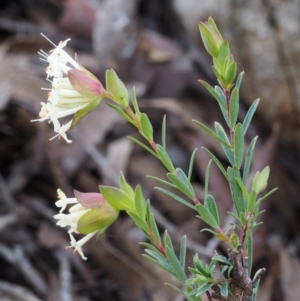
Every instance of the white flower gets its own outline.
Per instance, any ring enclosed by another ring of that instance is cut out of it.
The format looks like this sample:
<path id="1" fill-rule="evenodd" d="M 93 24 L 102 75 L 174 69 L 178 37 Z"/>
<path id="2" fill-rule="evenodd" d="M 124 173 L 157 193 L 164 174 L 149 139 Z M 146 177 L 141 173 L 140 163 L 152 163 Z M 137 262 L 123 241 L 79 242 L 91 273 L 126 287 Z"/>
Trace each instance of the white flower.
<path id="1" fill-rule="evenodd" d="M 41 104 L 42 108 L 39 114 L 40 118 L 32 121 L 43 121 L 48 120 L 53 123 L 55 132 L 57 133 L 51 140 L 56 137 L 62 137 L 69 143 L 73 142 L 67 138 L 66 132 L 71 128 L 72 120 L 62 125 L 60 124 L 59 119 L 74 114 L 91 103 L 91 98 L 84 96 L 74 89 L 68 77 L 68 72 L 75 69 L 83 72 L 87 71 L 81 66 L 63 50 L 67 43 L 70 39 L 65 40 L 64 42 L 60 42 L 58 46 L 57 46 L 46 37 L 43 35 L 51 44 L 55 46 L 55 49 L 48 54 L 41 49 L 39 53 L 42 57 L 41 59 L 49 64 L 47 68 L 46 67 L 47 80 L 51 82 L 51 89 L 43 88 L 45 90 L 49 90 L 47 103 L 42 102 Z M 52 80 L 49 79 L 51 76 Z M 100 81 L 99 83 L 102 87 Z"/>
<path id="2" fill-rule="evenodd" d="M 82 258 L 82 259 L 86 260 L 88 258 L 86 257 L 85 257 L 82 250 L 82 246 L 95 235 L 98 231 L 96 231 L 89 234 L 88 234 L 78 241 L 76 241 L 72 234 L 69 231 L 70 239 L 71 246 L 65 247 L 68 249 L 74 247 L 74 253 L 75 255 L 76 251 L 79 253 Z"/>
<path id="3" fill-rule="evenodd" d="M 60 190 L 62 189 L 57 189 L 58 197 L 59 200 L 54 204 L 58 207 L 61 207 L 60 211 L 59 211 L 60 213 L 63 212 L 68 204 L 78 204 L 78 202 L 76 198 L 67 198 L 65 194 Z"/>
<path id="4" fill-rule="evenodd" d="M 75 198 L 67 198 L 65 194 L 59 189 L 57 191 L 59 200 L 54 204 L 58 207 L 61 208 L 59 213 L 53 216 L 57 221 L 57 225 L 61 227 L 69 227 L 70 243 L 72 245 L 66 248 L 75 248 L 74 252 L 78 251 L 82 258 L 86 259 L 82 251 L 82 246 L 92 237 L 96 234 L 102 234 L 105 230 L 108 227 L 115 221 L 119 214 L 119 211 L 113 208 L 100 193 L 83 193 L 75 190 L 74 192 Z M 71 233 L 81 233 L 86 235 L 77 242 Z M 72 206 L 69 208 L 68 213 L 62 213 L 70 203 Z"/>

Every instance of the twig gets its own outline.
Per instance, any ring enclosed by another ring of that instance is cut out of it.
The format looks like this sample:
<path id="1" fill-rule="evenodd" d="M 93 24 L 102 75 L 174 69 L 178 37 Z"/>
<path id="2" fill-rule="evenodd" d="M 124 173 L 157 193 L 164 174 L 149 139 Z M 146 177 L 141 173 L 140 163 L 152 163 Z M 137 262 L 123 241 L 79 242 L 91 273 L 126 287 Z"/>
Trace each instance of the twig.
<path id="1" fill-rule="evenodd" d="M 16 298 L 20 301 L 43 301 L 34 295 L 26 288 L 18 285 L 3 281 L 0 280 L 0 290 L 4 292 L 9 294 L 11 296 Z"/>
<path id="2" fill-rule="evenodd" d="M 0 174 L 0 191 L 1 197 L 9 209 L 11 210 L 15 207 L 16 203 L 15 199 L 14 198 L 8 189 L 5 181 L 1 173 Z"/>
<path id="3" fill-rule="evenodd" d="M 66 253 L 60 250 L 61 251 L 56 252 L 56 257 L 58 258 L 59 264 L 59 272 L 60 286 L 61 284 L 60 291 L 60 301 L 72 301 L 71 288 L 72 272 L 71 274 L 70 268 L 70 264 L 68 256 L 66 256 Z"/>
<path id="4" fill-rule="evenodd" d="M 46 284 L 39 274 L 25 255 L 22 248 L 19 246 L 14 247 L 14 249 L 11 249 L 2 244 L 0 244 L 0 256 L 1 256 L 7 261 L 11 264 L 17 267 L 27 281 L 40 293 L 44 295 L 46 295 L 48 291 L 48 288 Z"/>

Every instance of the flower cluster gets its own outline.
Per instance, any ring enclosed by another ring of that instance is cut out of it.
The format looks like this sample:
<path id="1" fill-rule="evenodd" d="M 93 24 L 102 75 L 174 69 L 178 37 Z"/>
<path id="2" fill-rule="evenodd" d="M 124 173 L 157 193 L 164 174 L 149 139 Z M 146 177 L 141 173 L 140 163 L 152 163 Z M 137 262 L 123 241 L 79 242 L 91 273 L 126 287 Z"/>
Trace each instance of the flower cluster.
<path id="1" fill-rule="evenodd" d="M 100 235 L 117 219 L 119 212 L 109 205 L 103 196 L 99 193 L 83 193 L 76 191 L 74 191 L 75 198 L 67 198 L 65 194 L 58 188 L 58 200 L 55 204 L 56 206 L 61 208 L 59 213 L 53 217 L 58 220 L 57 225 L 61 227 L 69 227 L 70 243 L 72 245 L 66 248 L 74 248 L 74 252 L 78 252 L 85 261 L 88 258 L 83 255 L 82 247 L 88 240 L 97 234 Z M 85 234 L 87 235 L 78 241 L 77 242 L 72 233 L 78 233 Z M 69 213 L 67 214 L 63 212 L 69 204 L 73 205 L 68 209 Z"/>
<path id="2" fill-rule="evenodd" d="M 65 124 L 61 125 L 59 119 L 74 114 L 90 105 L 95 99 L 103 98 L 105 95 L 105 90 L 99 80 L 93 75 L 79 64 L 63 50 L 70 38 L 61 43 L 57 46 L 44 36 L 49 42 L 55 46 L 55 49 L 48 54 L 44 51 L 40 49 L 41 60 L 45 61 L 50 64 L 46 67 L 47 80 L 51 82 L 52 87 L 49 89 L 45 88 L 44 90 L 49 90 L 47 103 L 41 102 L 42 107 L 39 114 L 40 118 L 32 121 L 43 121 L 48 120 L 53 123 L 55 132 L 57 133 L 52 139 L 56 137 L 62 137 L 69 143 L 73 142 L 67 138 L 66 133 L 72 126 L 73 118 Z"/>

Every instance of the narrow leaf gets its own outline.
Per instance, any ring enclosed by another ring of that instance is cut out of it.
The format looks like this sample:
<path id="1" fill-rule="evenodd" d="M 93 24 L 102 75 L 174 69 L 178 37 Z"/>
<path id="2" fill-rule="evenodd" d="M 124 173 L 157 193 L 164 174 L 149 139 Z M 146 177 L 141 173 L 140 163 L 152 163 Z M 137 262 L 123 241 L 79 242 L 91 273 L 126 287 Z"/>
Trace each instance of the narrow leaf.
<path id="1" fill-rule="evenodd" d="M 220 107 L 222 107 L 226 112 L 226 108 L 222 100 L 219 95 L 209 84 L 202 80 L 199 80 L 199 81 L 212 95 L 217 101 L 218 102 Z"/>
<path id="2" fill-rule="evenodd" d="M 146 177 L 154 180 L 155 180 L 160 183 L 163 184 L 164 184 L 173 188 L 175 188 L 177 187 L 173 184 L 169 182 L 164 180 L 157 177 L 152 176 L 148 176 Z"/>
<path id="3" fill-rule="evenodd" d="M 234 139 L 234 154 L 235 164 L 238 169 L 240 169 L 243 160 L 244 144 L 243 125 L 239 123 L 238 123 L 235 128 Z"/>
<path id="4" fill-rule="evenodd" d="M 245 135 L 250 124 L 253 116 L 259 103 L 260 99 L 256 99 L 252 104 L 249 109 L 245 117 L 243 124 L 243 129 L 244 135 Z"/>
<path id="5" fill-rule="evenodd" d="M 234 128 L 236 124 L 238 116 L 239 108 L 239 90 L 236 86 L 231 93 L 230 102 L 230 120 L 231 128 Z"/>
<path id="6" fill-rule="evenodd" d="M 108 103 L 107 105 L 117 112 L 126 120 L 135 126 L 136 124 L 134 120 L 124 112 L 121 108 L 114 104 Z"/>
<path id="7" fill-rule="evenodd" d="M 241 189 L 238 184 L 236 180 L 236 178 L 240 178 L 240 174 L 239 170 L 235 167 L 231 168 L 230 166 L 227 171 L 229 178 L 230 187 L 234 202 L 238 214 L 241 212 L 245 212 L 245 207 L 242 190 Z"/>
<path id="8" fill-rule="evenodd" d="M 140 217 L 144 220 L 146 216 L 146 203 L 140 185 L 139 185 L 136 187 L 134 199 L 135 207 L 136 211 Z"/>
<path id="9" fill-rule="evenodd" d="M 140 117 L 140 120 L 142 129 L 142 133 L 143 135 L 149 142 L 153 141 L 153 128 L 150 121 L 148 117 L 145 113 L 142 113 Z"/>
<path id="10" fill-rule="evenodd" d="M 220 222 L 219 221 L 219 216 L 216 203 L 215 200 L 212 195 L 207 195 L 207 196 L 205 200 L 205 206 L 209 211 L 211 213 L 215 220 L 219 227 Z"/>
<path id="11" fill-rule="evenodd" d="M 231 145 L 226 142 L 226 141 L 222 139 L 213 131 L 208 127 L 202 123 L 196 120 L 191 120 L 207 133 L 212 137 L 221 143 L 229 148 L 231 148 Z"/>
<path id="12" fill-rule="evenodd" d="M 245 161 L 243 173 L 243 177 L 242 181 L 245 186 L 246 186 L 249 173 L 250 167 L 252 161 L 253 153 L 258 136 L 256 136 L 252 141 L 249 146 L 247 151 Z"/>
<path id="13" fill-rule="evenodd" d="M 153 258 L 148 255 L 144 254 L 142 256 L 146 258 L 148 259 L 146 260 L 148 260 L 162 269 L 173 275 L 175 277 L 177 277 L 176 273 L 175 273 L 169 265 L 168 263 L 159 262 Z"/>
<path id="14" fill-rule="evenodd" d="M 193 152 L 190 159 L 188 174 L 188 180 L 190 181 L 191 179 L 193 167 L 196 153 L 197 151 L 197 147 Z"/>
<path id="15" fill-rule="evenodd" d="M 229 181 L 229 177 L 228 177 L 227 173 L 222 165 L 215 155 L 212 153 L 207 149 L 203 147 L 202 148 L 212 159 L 218 167 L 223 174 L 225 178 Z"/>
<path id="16" fill-rule="evenodd" d="M 188 202 L 182 198 L 171 192 L 165 189 L 158 187 L 156 187 L 154 188 L 166 194 L 182 204 L 194 210 L 196 210 L 194 205 Z"/>
<path id="17" fill-rule="evenodd" d="M 173 249 L 172 249 L 168 246 L 166 246 L 166 254 L 169 262 L 171 266 L 175 272 L 179 280 L 183 283 L 185 283 L 186 279 L 187 279 L 183 268 L 182 267 L 180 262 L 176 256 L 176 255 Z"/>
<path id="18" fill-rule="evenodd" d="M 122 172 L 120 172 L 119 181 L 120 185 L 120 189 L 127 194 L 130 198 L 130 199 L 134 199 L 135 194 L 133 190 L 129 184 L 127 183 L 125 178 Z"/>
<path id="19" fill-rule="evenodd" d="M 156 151 L 159 158 L 164 165 L 171 173 L 176 171 L 171 160 L 169 156 L 162 146 L 158 144 L 157 147 Z"/>
<path id="20" fill-rule="evenodd" d="M 134 212 L 129 210 L 128 209 L 127 214 L 130 216 L 137 226 L 139 228 L 142 230 L 147 233 L 148 229 L 147 230 L 147 226 L 143 219 L 137 214 Z"/>
<path id="21" fill-rule="evenodd" d="M 236 87 L 240 90 L 241 85 L 244 74 L 244 71 L 240 72 L 240 73 L 236 82 Z"/>
<path id="22" fill-rule="evenodd" d="M 218 224 L 214 217 L 210 212 L 204 205 L 200 204 L 199 204 L 195 206 L 197 207 L 196 208 L 199 214 L 200 214 L 200 218 L 213 228 L 215 228 L 214 229 L 218 227 Z"/>
<path id="23" fill-rule="evenodd" d="M 247 201 L 249 201 L 250 196 L 247 190 L 242 181 L 238 178 L 236 178 L 236 180 L 239 186 L 243 193 L 243 194 Z"/>
<path id="24" fill-rule="evenodd" d="M 248 276 L 252 275 L 251 274 L 253 258 L 253 240 L 252 233 L 249 233 L 247 237 L 247 242 L 246 240 L 247 245 L 248 257 Z"/>
<path id="25" fill-rule="evenodd" d="M 224 282 L 221 287 L 221 291 L 220 291 L 222 296 L 224 297 L 228 297 L 228 282 Z"/>
<path id="26" fill-rule="evenodd" d="M 205 181 L 204 196 L 204 200 L 206 199 L 208 191 L 209 178 L 210 168 L 212 161 L 213 160 L 210 160 L 207 166 L 205 174 Z"/>
<path id="27" fill-rule="evenodd" d="M 186 253 L 187 241 L 186 236 L 185 234 L 182 238 L 180 248 L 180 262 L 183 269 L 185 268 L 186 257 Z"/>
<path id="28" fill-rule="evenodd" d="M 161 244 L 161 239 L 157 225 L 154 217 L 153 213 L 150 213 L 150 216 L 149 221 L 150 227 L 157 241 Z"/>
<path id="29" fill-rule="evenodd" d="M 215 122 L 215 128 L 218 135 L 221 139 L 225 141 L 230 145 L 231 145 L 227 135 L 223 127 L 217 122 Z M 221 145 L 228 159 L 232 166 L 234 165 L 234 156 L 232 147 L 228 148 L 226 145 L 222 144 Z"/>
<path id="30" fill-rule="evenodd" d="M 136 91 L 134 86 L 132 90 L 131 97 L 132 102 L 137 118 L 141 117 L 140 116 L 140 113 L 138 105 L 136 95 Z"/>
<path id="31" fill-rule="evenodd" d="M 130 136 L 128 136 L 129 139 L 143 148 L 153 155 L 154 157 L 158 158 L 158 155 L 147 146 L 143 143 L 135 138 Z"/>
<path id="32" fill-rule="evenodd" d="M 223 91 L 219 86 L 215 86 L 215 90 L 219 95 L 223 102 L 225 107 L 227 107 L 226 98 Z M 220 107 L 222 113 L 225 121 L 228 126 L 229 128 L 230 126 L 230 121 L 229 119 L 227 110 L 222 107 Z"/>

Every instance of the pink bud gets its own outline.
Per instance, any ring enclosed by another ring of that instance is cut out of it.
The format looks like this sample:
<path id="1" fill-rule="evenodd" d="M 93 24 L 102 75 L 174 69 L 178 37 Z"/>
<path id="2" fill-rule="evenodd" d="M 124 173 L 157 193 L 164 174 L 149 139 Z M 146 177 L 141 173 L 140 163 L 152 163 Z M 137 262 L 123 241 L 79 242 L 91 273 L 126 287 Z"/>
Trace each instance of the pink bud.
<path id="1" fill-rule="evenodd" d="M 83 68 L 81 69 L 83 70 L 73 68 L 68 71 L 68 77 L 71 84 L 74 89 L 84 96 L 88 97 L 103 96 L 105 90 L 100 81 L 91 73 L 87 70 Z"/>
<path id="2" fill-rule="evenodd" d="M 99 208 L 103 206 L 105 204 L 107 204 L 107 202 L 103 195 L 99 193 L 85 193 L 74 190 L 74 195 L 77 200 L 83 207 L 90 208 Z"/>

